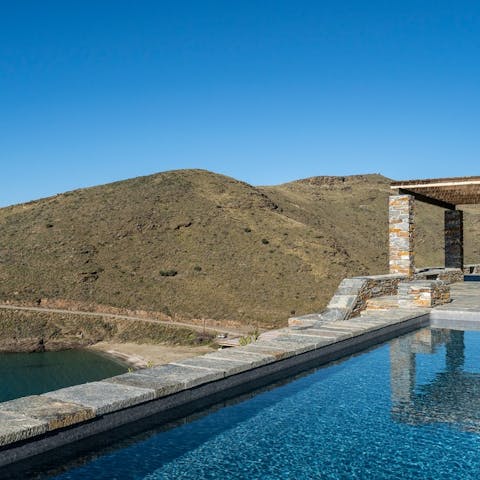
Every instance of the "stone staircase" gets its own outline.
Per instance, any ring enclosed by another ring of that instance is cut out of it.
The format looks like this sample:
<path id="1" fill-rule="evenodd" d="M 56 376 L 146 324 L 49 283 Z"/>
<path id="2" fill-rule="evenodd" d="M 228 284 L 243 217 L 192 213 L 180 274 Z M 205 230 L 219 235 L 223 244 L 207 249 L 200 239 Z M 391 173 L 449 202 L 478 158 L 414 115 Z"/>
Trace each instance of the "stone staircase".
<path id="1" fill-rule="evenodd" d="M 378 315 L 382 315 L 386 312 L 403 312 L 413 308 L 431 308 L 451 301 L 450 292 L 450 286 L 439 280 L 423 280 L 419 281 L 401 282 L 398 287 L 398 295 L 385 295 L 367 299 L 365 303 L 366 308 L 359 313 L 362 318 Z"/>
<path id="2" fill-rule="evenodd" d="M 388 312 L 399 314 L 405 314 L 410 310 L 416 308 L 432 308 L 450 302 L 450 285 L 448 281 L 436 279 L 409 279 L 396 275 L 375 276 L 347 278 L 343 280 L 327 306 L 322 312 L 295 317 L 291 317 L 288 322 L 290 329 L 301 329 L 310 328 L 327 323 L 336 322 L 341 322 L 358 317 L 364 319 L 386 314 Z"/>
<path id="3" fill-rule="evenodd" d="M 381 314 L 386 311 L 399 308 L 398 295 L 390 295 L 386 296 L 382 296 L 369 299 L 366 302 L 366 309 L 361 312 L 360 315 L 363 316 L 379 313 L 377 314 Z"/>

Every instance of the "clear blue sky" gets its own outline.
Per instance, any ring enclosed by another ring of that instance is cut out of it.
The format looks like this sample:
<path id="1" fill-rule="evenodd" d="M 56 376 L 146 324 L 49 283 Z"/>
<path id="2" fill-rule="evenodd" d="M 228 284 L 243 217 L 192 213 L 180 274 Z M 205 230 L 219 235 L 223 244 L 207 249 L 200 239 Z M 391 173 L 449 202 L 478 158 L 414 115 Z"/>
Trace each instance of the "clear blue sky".
<path id="1" fill-rule="evenodd" d="M 205 168 L 257 184 L 273 184 L 308 176 L 379 172 L 392 178 L 470 175 L 480 174 L 480 4 L 476 1 L 449 0 L 355 1 L 351 0 L 155 1 L 130 0 L 0 1 L 0 205 L 6 205 L 81 187 L 177 168 Z"/>

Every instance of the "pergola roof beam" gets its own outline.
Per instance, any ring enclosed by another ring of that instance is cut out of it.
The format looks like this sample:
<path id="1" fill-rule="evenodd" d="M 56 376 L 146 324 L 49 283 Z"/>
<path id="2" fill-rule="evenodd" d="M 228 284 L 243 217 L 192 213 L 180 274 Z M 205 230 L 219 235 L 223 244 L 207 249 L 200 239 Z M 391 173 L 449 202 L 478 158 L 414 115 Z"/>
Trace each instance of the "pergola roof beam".
<path id="1" fill-rule="evenodd" d="M 414 191 L 408 189 L 400 188 L 399 191 L 400 194 L 412 195 L 416 199 L 424 203 L 430 204 L 438 207 L 450 210 L 456 210 L 456 205 L 445 201 L 430 197 Z"/>
<path id="2" fill-rule="evenodd" d="M 391 182 L 391 189 L 399 190 L 402 193 L 408 193 L 423 202 L 439 206 L 453 211 L 457 205 L 476 204 L 480 204 L 480 176 L 474 177 L 467 177 L 436 179 L 427 179 L 400 181 Z"/>

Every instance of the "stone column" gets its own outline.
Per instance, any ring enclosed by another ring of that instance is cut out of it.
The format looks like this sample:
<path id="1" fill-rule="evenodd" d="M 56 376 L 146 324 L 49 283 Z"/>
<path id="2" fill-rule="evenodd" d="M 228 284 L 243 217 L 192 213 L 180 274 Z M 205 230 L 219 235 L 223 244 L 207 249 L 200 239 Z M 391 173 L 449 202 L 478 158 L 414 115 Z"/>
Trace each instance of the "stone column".
<path id="1" fill-rule="evenodd" d="M 458 268 L 463 269 L 464 259 L 463 219 L 463 211 L 459 210 L 446 210 L 445 213 L 445 268 Z"/>
<path id="2" fill-rule="evenodd" d="M 395 195 L 390 197 L 389 202 L 389 238 L 390 256 L 389 261 L 390 273 L 395 274 L 402 274 L 412 278 L 415 270 L 414 261 L 414 240 L 415 236 L 414 213 L 414 197 L 410 195 Z"/>

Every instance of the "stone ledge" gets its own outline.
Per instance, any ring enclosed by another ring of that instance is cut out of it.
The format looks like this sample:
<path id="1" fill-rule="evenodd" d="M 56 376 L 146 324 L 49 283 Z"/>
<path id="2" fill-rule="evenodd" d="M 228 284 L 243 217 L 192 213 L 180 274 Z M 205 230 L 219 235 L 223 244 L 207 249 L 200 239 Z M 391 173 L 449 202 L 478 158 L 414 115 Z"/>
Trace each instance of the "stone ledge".
<path id="1" fill-rule="evenodd" d="M 44 393 L 42 397 L 48 399 L 60 400 L 63 402 L 68 402 L 85 407 L 92 410 L 96 416 L 101 415 L 142 403 L 154 399 L 155 395 L 155 391 L 151 389 L 133 387 L 128 385 L 123 385 L 102 381 L 68 387 L 52 392 Z"/>
<path id="2" fill-rule="evenodd" d="M 0 411 L 0 447 L 6 445 L 14 443 L 43 434 L 48 431 L 48 422 L 32 418 L 20 413 L 8 412 L 4 412 Z"/>
<path id="3" fill-rule="evenodd" d="M 130 386 L 145 389 L 150 389 L 154 390 L 156 398 L 173 394 L 178 392 L 185 388 L 183 381 L 176 380 L 169 378 L 158 378 L 152 375 L 146 374 L 145 375 L 144 370 L 140 370 L 133 372 L 124 374 L 102 380 L 104 382 Z"/>
<path id="4" fill-rule="evenodd" d="M 48 431 L 65 427 L 91 419 L 95 416 L 94 411 L 88 406 L 83 406 L 75 402 L 62 399 L 56 399 L 43 396 L 34 395 L 20 398 L 6 402 L 0 404 L 0 412 L 14 414 L 26 415 L 45 424 Z"/>

